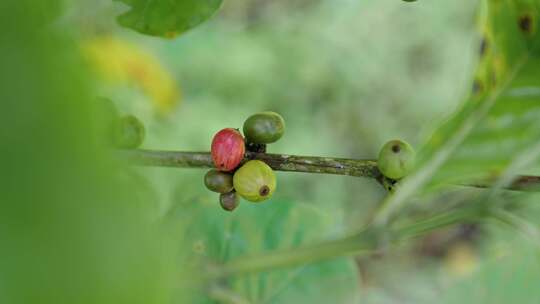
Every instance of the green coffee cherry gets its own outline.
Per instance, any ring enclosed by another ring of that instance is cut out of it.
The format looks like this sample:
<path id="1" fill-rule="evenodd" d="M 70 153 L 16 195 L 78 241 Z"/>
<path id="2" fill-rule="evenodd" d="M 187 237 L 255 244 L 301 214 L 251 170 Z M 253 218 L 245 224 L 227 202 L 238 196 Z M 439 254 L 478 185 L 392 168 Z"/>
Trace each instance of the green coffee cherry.
<path id="1" fill-rule="evenodd" d="M 119 148 L 132 149 L 139 147 L 143 143 L 145 135 L 145 129 L 143 123 L 139 119 L 132 115 L 128 115 L 121 118 L 117 123 L 115 130 L 115 135 L 114 140 L 115 146 Z"/>
<path id="2" fill-rule="evenodd" d="M 275 190 L 276 186 L 276 178 L 272 169 L 265 163 L 259 160 L 252 160 L 247 162 L 234 173 L 233 180 L 234 188 L 240 196 L 249 201 L 254 202 L 261 202 L 271 197 Z"/>
<path id="3" fill-rule="evenodd" d="M 206 187 L 210 190 L 214 192 L 223 193 L 227 193 L 233 191 L 233 176 L 225 172 L 215 170 L 211 170 L 206 173 L 204 178 L 204 182 Z"/>
<path id="4" fill-rule="evenodd" d="M 382 174 L 387 177 L 396 180 L 404 177 L 413 169 L 415 162 L 415 150 L 407 143 L 400 140 L 392 140 L 385 144 L 380 151 L 378 159 L 378 167 Z"/>
<path id="5" fill-rule="evenodd" d="M 249 143 L 262 144 L 267 144 L 275 142 L 283 136 L 285 129 L 285 123 L 283 118 L 278 114 L 274 112 L 261 112 L 251 116 L 244 122 L 243 129 L 244 135 Z"/>
<path id="6" fill-rule="evenodd" d="M 233 211 L 239 204 L 239 200 L 238 196 L 236 192 L 232 191 L 232 192 L 220 194 L 220 199 L 219 197 L 221 207 L 225 210 L 228 211 Z"/>
<path id="7" fill-rule="evenodd" d="M 93 116 L 92 119 L 94 125 L 94 129 L 98 137 L 99 142 L 108 145 L 112 145 L 114 141 L 115 131 L 115 127 L 120 116 L 116 107 L 113 102 L 109 99 L 100 97 L 101 98 L 97 98 L 95 104 L 93 104 L 92 113 Z"/>

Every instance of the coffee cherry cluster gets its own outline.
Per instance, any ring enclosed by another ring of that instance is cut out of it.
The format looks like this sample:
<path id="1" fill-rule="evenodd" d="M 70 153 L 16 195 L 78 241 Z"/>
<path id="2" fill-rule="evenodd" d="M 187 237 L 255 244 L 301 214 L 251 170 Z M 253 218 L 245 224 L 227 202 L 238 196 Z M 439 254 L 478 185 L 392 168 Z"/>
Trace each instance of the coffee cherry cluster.
<path id="1" fill-rule="evenodd" d="M 400 140 L 391 140 L 382 147 L 379 154 L 377 163 L 379 171 L 385 176 L 394 180 L 398 180 L 404 177 L 411 172 L 415 164 L 415 150 L 407 143 Z"/>
<path id="2" fill-rule="evenodd" d="M 284 135 L 285 123 L 282 117 L 274 112 L 262 112 L 250 116 L 244 123 L 243 128 L 244 138 L 238 129 L 230 128 L 223 129 L 216 133 L 211 143 L 211 154 L 213 162 L 216 168 L 207 172 L 204 178 L 204 183 L 209 190 L 220 193 L 219 201 L 223 209 L 227 211 L 232 211 L 239 205 L 239 197 L 251 202 L 261 202 L 270 198 L 276 189 L 276 178 L 274 172 L 265 162 L 258 160 L 250 160 L 242 164 L 246 151 L 266 153 L 266 145 L 277 141 Z"/>
<path id="3" fill-rule="evenodd" d="M 98 98 L 94 107 L 94 120 L 95 130 L 100 140 L 104 145 L 118 148 L 129 149 L 133 149 L 137 148 L 143 143 L 145 136 L 145 129 L 144 125 L 137 117 L 130 115 L 120 116 L 118 110 L 111 100 L 104 98 Z"/>

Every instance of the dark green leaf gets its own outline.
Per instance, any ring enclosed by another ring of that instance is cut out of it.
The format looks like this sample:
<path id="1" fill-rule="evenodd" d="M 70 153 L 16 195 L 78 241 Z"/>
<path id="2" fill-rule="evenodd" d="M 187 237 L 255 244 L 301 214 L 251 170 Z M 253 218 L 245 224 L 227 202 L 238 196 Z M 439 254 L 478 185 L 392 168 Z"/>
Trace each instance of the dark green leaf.
<path id="1" fill-rule="evenodd" d="M 182 33 L 200 24 L 212 16 L 220 7 L 222 0 L 114 0 L 122 2 L 131 7 L 129 11 L 119 16 L 118 21 L 122 26 L 130 28 L 147 35 L 158 36 L 170 38 Z"/>

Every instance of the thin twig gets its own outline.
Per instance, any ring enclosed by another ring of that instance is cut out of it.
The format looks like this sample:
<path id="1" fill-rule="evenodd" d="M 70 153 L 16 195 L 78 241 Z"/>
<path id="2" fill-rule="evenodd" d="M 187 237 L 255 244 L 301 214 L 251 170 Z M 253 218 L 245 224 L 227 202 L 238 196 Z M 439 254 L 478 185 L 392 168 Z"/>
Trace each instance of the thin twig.
<path id="1" fill-rule="evenodd" d="M 303 156 L 280 154 L 274 154 L 247 152 L 243 161 L 244 162 L 255 159 L 264 161 L 273 169 L 277 171 L 297 172 L 330 174 L 354 176 L 359 177 L 380 178 L 381 175 L 377 168 L 377 164 L 375 160 L 363 160 L 339 158 L 308 156 Z M 189 168 L 213 168 L 214 166 L 211 156 L 209 152 L 187 152 L 165 151 L 143 150 L 123 150 L 119 152 L 135 165 Z"/>
<path id="2" fill-rule="evenodd" d="M 251 304 L 251 302 L 229 289 L 218 285 L 212 285 L 208 291 L 208 295 L 219 303 L 230 304 Z"/>
<path id="3" fill-rule="evenodd" d="M 343 175 L 348 176 L 374 178 L 386 188 L 391 188 L 395 182 L 384 177 L 379 171 L 375 160 L 337 158 L 312 156 L 302 156 L 282 154 L 273 154 L 248 152 L 243 162 L 253 159 L 261 160 L 268 164 L 271 168 L 277 171 L 296 172 Z M 209 152 L 186 152 L 172 151 L 142 150 L 123 150 L 119 151 L 121 157 L 125 158 L 132 164 L 144 166 L 170 167 L 185 168 L 213 168 L 214 166 L 211 156 Z M 519 191 L 534 191 L 540 189 L 540 176 L 519 176 L 504 189 Z M 459 185 L 480 188 L 488 188 L 492 185 L 491 181 L 462 183 Z"/>
<path id="4" fill-rule="evenodd" d="M 517 191 L 536 191 L 540 190 L 540 176 L 522 175 L 515 177 L 513 181 L 509 184 L 502 189 Z M 486 182 L 472 182 L 465 184 L 459 184 L 463 186 L 482 188 L 490 188 L 493 186 L 493 182 L 489 182 L 485 181 Z"/>

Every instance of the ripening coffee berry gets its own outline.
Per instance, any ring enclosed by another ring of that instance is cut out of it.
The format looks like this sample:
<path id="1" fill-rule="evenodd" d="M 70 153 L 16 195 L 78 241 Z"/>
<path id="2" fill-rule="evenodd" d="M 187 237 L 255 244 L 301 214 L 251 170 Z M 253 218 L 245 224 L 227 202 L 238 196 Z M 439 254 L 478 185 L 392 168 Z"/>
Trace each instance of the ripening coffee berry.
<path id="1" fill-rule="evenodd" d="M 378 167 L 382 174 L 387 177 L 396 180 L 404 177 L 413 169 L 415 162 L 415 152 L 409 144 L 400 140 L 391 140 L 384 145 L 380 151 L 378 159 Z"/>
<path id="2" fill-rule="evenodd" d="M 205 185 L 209 190 L 220 193 L 227 193 L 233 191 L 233 179 L 232 175 L 228 173 L 215 170 L 210 170 L 205 174 L 204 181 Z"/>
<path id="3" fill-rule="evenodd" d="M 114 143 L 116 147 L 128 149 L 133 149 L 139 147 L 143 143 L 145 135 L 145 128 L 143 124 L 139 119 L 132 115 L 128 115 L 121 118 L 117 123 L 115 129 Z"/>
<path id="4" fill-rule="evenodd" d="M 211 153 L 214 164 L 219 171 L 232 171 L 239 165 L 243 158 L 245 153 L 245 146 L 244 139 L 238 130 L 230 128 L 227 128 L 220 131 L 214 136 L 211 147 Z"/>
<path id="5" fill-rule="evenodd" d="M 262 144 L 267 144 L 275 142 L 283 136 L 285 129 L 285 123 L 283 118 L 278 113 L 272 112 L 261 112 L 251 116 L 244 122 L 243 129 L 244 134 L 249 143 Z"/>
<path id="6" fill-rule="evenodd" d="M 252 202 L 261 202 L 271 197 L 275 190 L 276 186 L 276 178 L 272 169 L 265 163 L 259 160 L 251 160 L 246 163 L 236 171 L 233 177 L 233 185 L 238 194 L 245 199 Z"/>
<path id="7" fill-rule="evenodd" d="M 239 199 L 237 193 L 233 191 L 230 192 L 221 194 L 220 195 L 220 199 L 219 197 L 220 204 L 223 209 L 227 211 L 233 211 L 239 204 Z"/>

